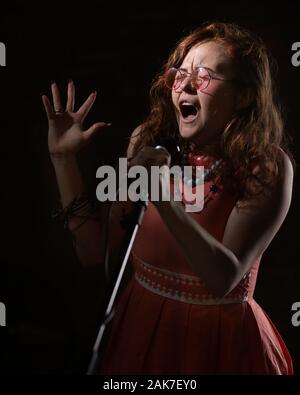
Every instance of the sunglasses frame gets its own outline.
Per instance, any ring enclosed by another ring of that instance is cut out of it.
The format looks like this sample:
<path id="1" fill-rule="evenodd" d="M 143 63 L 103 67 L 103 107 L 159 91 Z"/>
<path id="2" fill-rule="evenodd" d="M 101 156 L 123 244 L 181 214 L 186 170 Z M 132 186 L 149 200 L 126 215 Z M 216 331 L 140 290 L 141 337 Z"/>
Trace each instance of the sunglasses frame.
<path id="1" fill-rule="evenodd" d="M 185 75 L 185 77 L 189 77 L 188 81 L 192 80 L 193 88 L 194 88 L 198 91 L 203 91 L 208 88 L 209 84 L 210 84 L 211 80 L 228 81 L 234 81 L 232 80 L 224 79 L 217 77 L 211 75 L 210 70 L 203 66 L 198 66 L 192 73 L 173 67 L 170 68 L 165 72 L 164 77 L 165 84 L 168 89 L 176 91 L 180 89 L 183 90 L 181 86 L 182 86 L 184 79 L 183 77 L 182 80 L 179 86 L 178 87 L 174 87 L 175 77 L 172 87 L 168 86 L 167 82 L 167 75 L 171 70 L 175 70 L 175 71 Z M 202 82 L 200 86 L 197 86 L 193 81 L 193 76 L 200 70 L 198 69 L 203 69 L 207 72 L 208 80 L 207 85 L 203 88 L 201 89 Z M 186 82 L 185 85 L 186 86 L 188 82 Z"/>

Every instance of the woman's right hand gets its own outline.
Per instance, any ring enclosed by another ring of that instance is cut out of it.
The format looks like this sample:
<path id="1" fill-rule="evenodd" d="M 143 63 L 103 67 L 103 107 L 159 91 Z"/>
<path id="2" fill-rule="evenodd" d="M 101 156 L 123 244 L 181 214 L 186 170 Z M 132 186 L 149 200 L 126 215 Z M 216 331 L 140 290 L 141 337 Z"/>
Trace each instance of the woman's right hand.
<path id="1" fill-rule="evenodd" d="M 66 157 L 75 156 L 78 151 L 92 139 L 99 130 L 111 125 L 109 123 L 101 122 L 95 123 L 88 129 L 84 131 L 83 128 L 83 122 L 94 103 L 96 98 L 96 92 L 91 93 L 84 103 L 82 105 L 77 112 L 74 112 L 75 96 L 75 87 L 73 81 L 69 81 L 68 85 L 66 109 L 64 109 L 61 102 L 60 93 L 57 85 L 54 81 L 51 86 L 53 101 L 53 107 L 46 95 L 41 95 L 48 119 L 48 146 L 50 155 L 52 159 Z"/>

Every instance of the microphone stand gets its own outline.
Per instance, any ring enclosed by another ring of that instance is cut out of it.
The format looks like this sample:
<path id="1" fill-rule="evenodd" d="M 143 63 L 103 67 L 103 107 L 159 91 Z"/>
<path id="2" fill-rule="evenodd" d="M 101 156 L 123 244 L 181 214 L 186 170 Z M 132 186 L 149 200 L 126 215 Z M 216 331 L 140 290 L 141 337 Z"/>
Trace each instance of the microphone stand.
<path id="1" fill-rule="evenodd" d="M 121 266 L 119 273 L 110 298 L 105 311 L 104 317 L 96 338 L 92 352 L 92 355 L 88 369 L 87 375 L 92 375 L 96 373 L 100 352 L 100 348 L 102 343 L 106 328 L 113 316 L 113 308 L 116 297 L 120 287 L 121 283 L 132 248 L 138 230 L 142 222 L 143 217 L 148 204 L 147 200 L 141 200 L 135 203 L 134 221 L 131 222 L 134 226 Z M 176 142 L 173 138 L 161 138 L 156 144 L 155 149 L 162 149 L 169 154 L 172 160 L 178 160 L 180 153 L 180 149 Z"/>
<path id="2" fill-rule="evenodd" d="M 112 318 L 113 314 L 113 309 L 114 303 L 120 287 L 121 283 L 127 264 L 138 230 L 140 226 L 147 207 L 148 201 L 138 201 L 135 206 L 137 215 L 135 215 L 134 227 L 123 259 L 118 276 L 108 303 L 105 312 L 104 317 L 99 329 L 97 337 L 92 350 L 92 355 L 87 372 L 87 375 L 91 375 L 95 374 L 98 364 L 100 352 L 101 347 L 106 328 Z"/>

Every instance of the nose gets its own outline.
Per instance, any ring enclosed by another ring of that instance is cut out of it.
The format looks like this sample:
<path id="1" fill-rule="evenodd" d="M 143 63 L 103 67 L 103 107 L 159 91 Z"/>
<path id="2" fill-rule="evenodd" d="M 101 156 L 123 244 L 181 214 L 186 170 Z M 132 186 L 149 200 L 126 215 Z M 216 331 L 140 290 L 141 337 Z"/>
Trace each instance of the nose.
<path id="1" fill-rule="evenodd" d="M 193 79 L 191 75 L 188 75 L 182 83 L 180 87 L 180 90 L 192 95 L 196 95 L 197 93 L 197 91 L 193 83 Z"/>

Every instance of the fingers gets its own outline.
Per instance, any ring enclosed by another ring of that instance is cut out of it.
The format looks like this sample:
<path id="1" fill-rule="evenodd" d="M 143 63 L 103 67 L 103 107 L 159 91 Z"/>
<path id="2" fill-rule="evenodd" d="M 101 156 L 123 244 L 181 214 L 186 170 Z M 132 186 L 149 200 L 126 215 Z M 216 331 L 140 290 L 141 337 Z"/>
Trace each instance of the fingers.
<path id="1" fill-rule="evenodd" d="M 67 101 L 66 110 L 69 111 L 73 112 L 74 111 L 75 99 L 75 86 L 73 81 L 71 79 L 68 83 L 67 96 Z"/>
<path id="2" fill-rule="evenodd" d="M 109 126 L 111 126 L 111 124 L 110 123 L 98 122 L 93 125 L 88 129 L 84 132 L 83 133 L 84 138 L 88 141 L 89 140 L 96 134 L 99 130 Z"/>
<path id="3" fill-rule="evenodd" d="M 60 93 L 57 85 L 56 82 L 52 82 L 51 87 L 52 94 L 53 100 L 54 111 L 57 112 L 64 112 L 63 107 L 61 103 Z"/>
<path id="4" fill-rule="evenodd" d="M 151 166 L 161 166 L 165 165 L 169 166 L 170 164 L 170 156 L 165 149 L 159 149 L 149 146 L 144 146 L 130 162 L 130 166 L 136 165 L 140 165 L 144 166 L 149 169 L 150 169 Z"/>
<path id="5" fill-rule="evenodd" d="M 46 95 L 42 95 L 42 99 L 47 115 L 48 120 L 54 119 L 55 115 L 55 113 L 51 104 L 47 96 Z"/>
<path id="6" fill-rule="evenodd" d="M 77 112 L 77 114 L 81 116 L 81 121 L 82 123 L 90 110 L 96 98 L 97 92 L 95 91 L 96 92 L 92 92 Z"/>
<path id="7" fill-rule="evenodd" d="M 57 85 L 55 81 L 51 83 L 51 88 L 53 100 L 53 108 L 51 105 L 47 97 L 43 98 L 43 102 L 49 119 L 53 118 L 56 113 L 63 113 L 64 111 L 59 90 Z M 79 115 L 81 124 L 88 114 L 95 100 L 97 95 L 97 91 L 93 91 L 79 109 L 76 114 Z M 74 112 L 75 98 L 75 87 L 74 83 L 71 79 L 68 83 L 67 94 L 67 98 L 66 111 Z"/>
<path id="8" fill-rule="evenodd" d="M 165 162 L 168 166 L 170 166 L 171 160 L 171 156 L 167 149 L 165 147 L 161 146 L 156 146 L 155 149 L 159 151 L 160 151 L 161 156 L 160 154 L 160 156 Z"/>
<path id="9" fill-rule="evenodd" d="M 145 146 L 142 150 L 143 154 L 149 161 L 153 161 L 153 165 L 158 165 L 160 166 L 165 164 L 169 165 L 170 161 L 170 155 L 166 148 L 165 148 L 161 146 L 153 147 L 149 146 Z"/>

